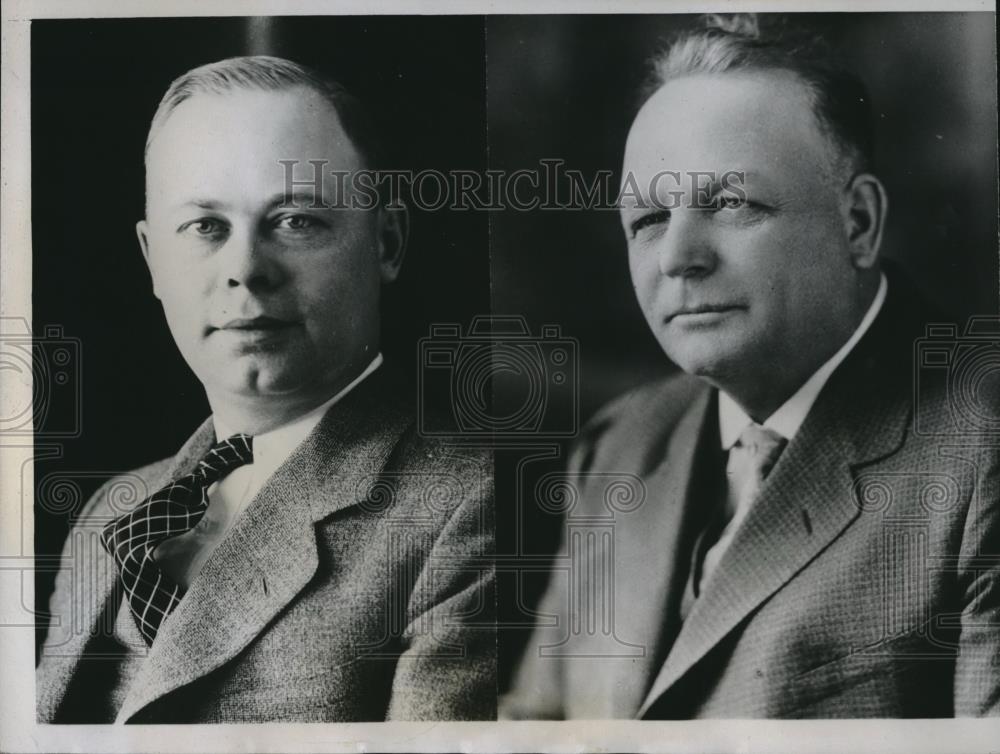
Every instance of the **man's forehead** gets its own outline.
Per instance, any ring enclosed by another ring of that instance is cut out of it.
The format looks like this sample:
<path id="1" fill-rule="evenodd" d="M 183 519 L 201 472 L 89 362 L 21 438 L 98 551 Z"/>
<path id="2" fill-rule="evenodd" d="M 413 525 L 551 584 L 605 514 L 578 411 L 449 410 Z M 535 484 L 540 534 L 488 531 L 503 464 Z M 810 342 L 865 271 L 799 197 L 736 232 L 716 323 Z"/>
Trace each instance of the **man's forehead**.
<path id="1" fill-rule="evenodd" d="M 310 160 L 326 156 L 349 155 L 355 151 L 341 124 L 333 105 L 316 92 L 303 86 L 287 90 L 267 91 L 238 89 L 223 93 L 198 93 L 180 103 L 168 117 L 150 145 L 150 158 L 164 152 L 169 160 L 209 149 L 237 150 L 244 147 L 270 151 L 281 149 L 315 155 Z"/>
<path id="2" fill-rule="evenodd" d="M 150 199 L 160 198 L 166 200 L 215 199 L 222 200 L 232 193 L 271 193 L 283 189 L 288 169 L 293 169 L 296 182 L 321 171 L 325 181 L 331 180 L 332 171 L 359 169 L 362 165 L 360 156 L 342 127 L 333 106 L 317 93 L 304 87 L 278 91 L 236 90 L 222 94 L 197 94 L 178 105 L 151 142 L 147 160 L 147 191 Z"/>
<path id="3" fill-rule="evenodd" d="M 653 173 L 661 170 L 769 173 L 782 164 L 808 165 L 828 158 L 828 144 L 813 113 L 810 92 L 804 83 L 792 74 L 784 71 L 754 71 L 685 76 L 668 82 L 650 97 L 635 119 L 626 144 L 625 168 L 634 172 Z"/>

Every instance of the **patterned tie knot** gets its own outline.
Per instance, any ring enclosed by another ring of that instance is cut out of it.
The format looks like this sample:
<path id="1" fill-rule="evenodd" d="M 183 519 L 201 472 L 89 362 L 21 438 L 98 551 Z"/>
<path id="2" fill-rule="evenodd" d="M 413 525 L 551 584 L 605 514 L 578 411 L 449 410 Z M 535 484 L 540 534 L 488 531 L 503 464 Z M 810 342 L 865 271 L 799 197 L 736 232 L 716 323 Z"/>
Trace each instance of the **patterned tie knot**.
<path id="1" fill-rule="evenodd" d="M 208 507 L 208 487 L 238 467 L 253 462 L 252 437 L 241 433 L 213 445 L 198 463 L 193 471 L 154 493 L 130 512 L 110 522 L 102 532 L 102 544 L 114 558 L 130 609 L 147 644 L 152 644 L 162 623 L 180 601 L 185 590 L 160 569 L 153 556 L 154 550 L 161 542 L 189 531 L 197 525 Z"/>
<path id="2" fill-rule="evenodd" d="M 738 444 L 746 450 L 750 457 L 750 464 L 763 479 L 777 461 L 788 440 L 774 430 L 752 423 L 745 428 L 739 437 Z"/>
<path id="3" fill-rule="evenodd" d="M 212 446 L 201 459 L 193 473 L 201 478 L 203 483 L 212 484 L 236 468 L 253 462 L 253 437 L 246 434 L 236 434 Z"/>

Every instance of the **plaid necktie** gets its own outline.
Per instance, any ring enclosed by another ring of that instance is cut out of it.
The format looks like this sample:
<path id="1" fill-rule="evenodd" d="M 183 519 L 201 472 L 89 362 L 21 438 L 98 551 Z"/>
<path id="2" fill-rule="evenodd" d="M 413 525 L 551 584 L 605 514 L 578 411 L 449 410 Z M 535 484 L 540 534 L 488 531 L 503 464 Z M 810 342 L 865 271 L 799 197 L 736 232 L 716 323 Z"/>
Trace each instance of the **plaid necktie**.
<path id="1" fill-rule="evenodd" d="M 698 539 L 693 550 L 690 574 L 680 607 L 682 620 L 686 618 L 702 588 L 717 565 L 758 493 L 761 485 L 777 461 L 787 443 L 786 439 L 776 431 L 756 424 L 749 424 L 729 452 L 727 468 L 727 494 L 723 505 L 718 507 L 713 517 Z"/>
<path id="2" fill-rule="evenodd" d="M 195 470 L 156 492 L 129 513 L 110 522 L 102 531 L 102 544 L 115 559 L 131 612 L 147 645 L 151 645 L 162 622 L 178 604 L 185 590 L 162 572 L 152 556 L 154 549 L 163 541 L 191 530 L 202 518 L 208 506 L 208 490 L 211 485 L 233 470 L 253 461 L 252 436 L 238 434 L 214 445 L 199 462 Z"/>

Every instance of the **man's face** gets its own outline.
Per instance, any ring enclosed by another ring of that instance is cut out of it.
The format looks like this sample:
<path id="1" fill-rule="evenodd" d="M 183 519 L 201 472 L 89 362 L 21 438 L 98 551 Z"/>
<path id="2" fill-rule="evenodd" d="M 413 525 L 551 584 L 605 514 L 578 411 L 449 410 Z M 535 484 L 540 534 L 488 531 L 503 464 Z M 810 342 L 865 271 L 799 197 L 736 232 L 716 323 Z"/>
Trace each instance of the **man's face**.
<path id="1" fill-rule="evenodd" d="M 310 208 L 312 194 L 297 196 L 294 209 L 285 200 L 285 171 L 279 160 L 298 160 L 294 176 L 299 182 L 312 178 L 311 160 L 324 160 L 324 200 L 329 204 L 339 197 L 330 170 L 352 171 L 363 167 L 359 156 L 342 129 L 333 107 L 310 89 L 300 88 L 281 92 L 237 91 L 221 95 L 198 94 L 178 106 L 152 141 L 147 162 L 147 219 L 137 227 L 157 295 L 180 351 L 210 395 L 243 399 L 276 398 L 318 404 L 374 357 L 378 347 L 380 282 L 394 278 L 399 262 L 384 249 L 380 210 Z"/>
<path id="2" fill-rule="evenodd" d="M 630 130 L 624 163 L 624 177 L 632 176 L 643 200 L 650 206 L 649 188 L 652 183 L 664 208 L 636 208 L 625 193 L 621 217 L 628 241 L 630 269 L 640 307 L 665 353 L 685 371 L 723 384 L 748 377 L 766 380 L 777 370 L 816 369 L 835 349 L 856 304 L 856 273 L 850 259 L 842 205 L 842 188 L 849 176 L 832 167 L 833 148 L 816 123 L 804 85 L 791 74 L 766 72 L 691 76 L 668 82 L 643 107 Z M 712 208 L 696 208 L 698 190 L 712 183 L 705 173 L 712 173 L 720 180 L 733 170 L 740 174 L 721 195 L 727 199 Z M 656 174 L 673 171 L 656 182 Z M 739 187 L 747 200 L 740 202 Z"/>

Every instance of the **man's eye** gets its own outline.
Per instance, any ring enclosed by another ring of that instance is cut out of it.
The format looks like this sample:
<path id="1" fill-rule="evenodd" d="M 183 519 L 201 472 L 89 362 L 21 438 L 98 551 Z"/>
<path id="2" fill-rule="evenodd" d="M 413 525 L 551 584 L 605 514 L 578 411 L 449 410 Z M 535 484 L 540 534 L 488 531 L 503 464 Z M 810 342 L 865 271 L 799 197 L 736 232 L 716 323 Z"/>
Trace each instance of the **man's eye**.
<path id="1" fill-rule="evenodd" d="M 739 209 L 748 205 L 747 197 L 734 194 L 720 194 L 715 199 L 715 208 L 719 210 L 734 210 Z"/>
<path id="2" fill-rule="evenodd" d="M 276 228 L 293 231 L 306 231 L 316 229 L 324 225 L 321 221 L 313 217 L 306 215 L 289 215 L 278 218 L 275 224 Z"/>
<path id="3" fill-rule="evenodd" d="M 188 233 L 202 237 L 209 237 L 216 236 L 225 232 L 226 228 L 225 223 L 213 218 L 201 218 L 185 223 L 180 227 L 179 231 L 183 233 Z"/>
<path id="4" fill-rule="evenodd" d="M 630 230 L 633 238 L 642 230 L 645 228 L 669 221 L 670 213 L 668 210 L 663 210 L 652 212 L 642 216 L 633 221 L 630 226 Z"/>

